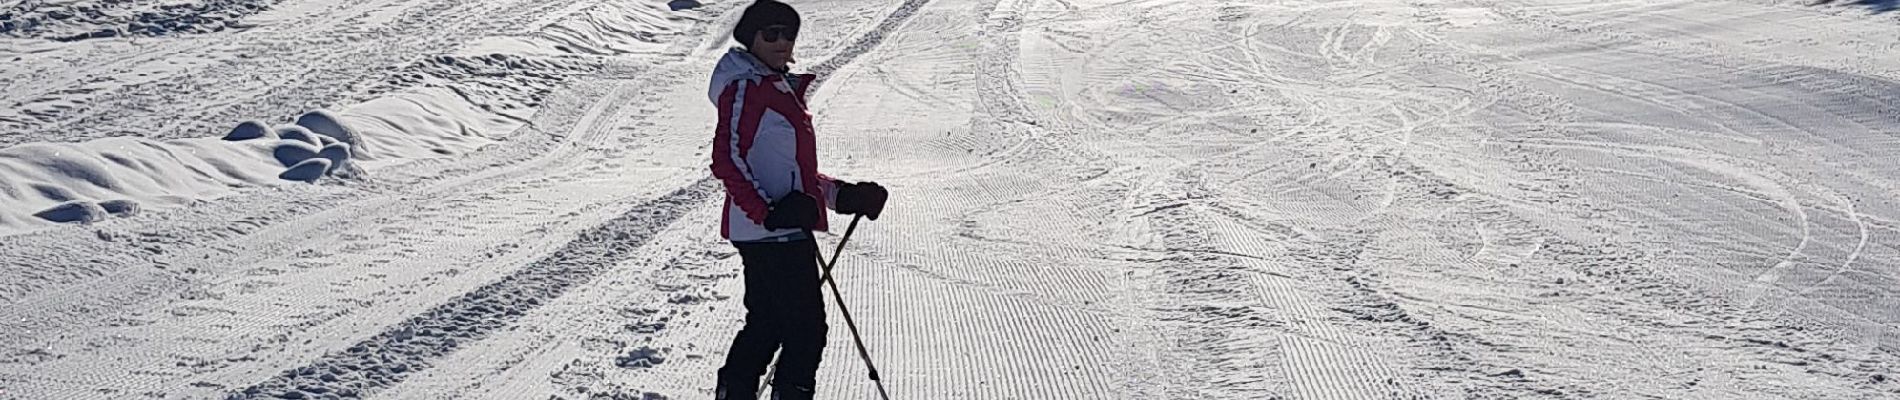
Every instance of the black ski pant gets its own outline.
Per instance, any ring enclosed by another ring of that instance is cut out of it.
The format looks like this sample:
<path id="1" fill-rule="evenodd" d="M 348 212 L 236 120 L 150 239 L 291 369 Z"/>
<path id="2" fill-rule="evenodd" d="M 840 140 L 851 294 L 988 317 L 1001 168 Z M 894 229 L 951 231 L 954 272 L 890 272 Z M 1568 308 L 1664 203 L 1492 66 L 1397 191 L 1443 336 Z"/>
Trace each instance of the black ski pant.
<path id="1" fill-rule="evenodd" d="M 743 261 L 744 296 L 743 302 L 747 309 L 744 326 L 735 337 L 720 373 L 724 379 L 737 385 L 756 384 L 772 359 L 774 351 L 780 351 L 773 386 L 814 388 L 816 370 L 820 363 L 827 332 L 820 286 L 816 243 L 810 239 L 778 243 L 734 243 Z M 749 393 L 754 388 L 736 388 Z"/>

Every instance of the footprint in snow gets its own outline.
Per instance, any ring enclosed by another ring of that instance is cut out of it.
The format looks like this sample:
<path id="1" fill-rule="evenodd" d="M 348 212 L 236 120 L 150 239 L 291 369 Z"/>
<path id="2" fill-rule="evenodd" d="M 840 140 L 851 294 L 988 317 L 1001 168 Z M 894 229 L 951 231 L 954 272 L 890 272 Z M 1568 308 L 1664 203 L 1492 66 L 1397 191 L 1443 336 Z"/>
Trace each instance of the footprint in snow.
<path id="1" fill-rule="evenodd" d="M 660 353 L 665 349 L 655 349 L 650 347 L 642 346 L 616 359 L 616 365 L 622 368 L 649 368 L 662 363 L 666 360 Z"/>

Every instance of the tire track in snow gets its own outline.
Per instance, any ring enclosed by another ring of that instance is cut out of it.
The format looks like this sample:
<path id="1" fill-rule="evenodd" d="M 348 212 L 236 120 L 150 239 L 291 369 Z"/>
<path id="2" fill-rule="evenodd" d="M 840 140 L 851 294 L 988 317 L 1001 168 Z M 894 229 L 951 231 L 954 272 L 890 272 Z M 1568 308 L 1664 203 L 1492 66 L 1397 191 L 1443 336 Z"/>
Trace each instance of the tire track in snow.
<path id="1" fill-rule="evenodd" d="M 931 0 L 907 0 L 876 26 L 854 41 L 836 55 L 810 68 L 807 73 L 816 74 L 818 78 L 807 89 L 807 93 L 815 93 L 829 78 L 836 70 L 850 64 L 858 57 L 877 47 L 887 36 Z"/>
<path id="2" fill-rule="evenodd" d="M 273 378 L 229 395 L 228 399 L 299 398 L 294 396 L 331 396 L 356 397 L 393 384 L 422 369 L 430 368 L 430 362 L 459 348 L 464 343 L 480 339 L 497 330 L 511 326 L 520 317 L 581 284 L 587 283 L 617 260 L 626 259 L 674 221 L 683 217 L 688 211 L 714 198 L 718 191 L 711 178 L 705 179 L 656 199 L 632 207 L 628 212 L 578 235 L 576 239 L 551 254 L 507 276 L 396 325 L 341 352 L 331 353 L 309 364 L 287 370 Z"/>

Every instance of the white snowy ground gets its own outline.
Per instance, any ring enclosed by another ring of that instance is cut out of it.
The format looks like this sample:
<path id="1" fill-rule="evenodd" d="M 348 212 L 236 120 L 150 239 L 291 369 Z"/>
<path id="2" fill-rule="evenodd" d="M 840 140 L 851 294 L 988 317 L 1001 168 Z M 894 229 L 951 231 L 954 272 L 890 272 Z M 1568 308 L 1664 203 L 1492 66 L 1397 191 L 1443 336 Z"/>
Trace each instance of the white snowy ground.
<path id="1" fill-rule="evenodd" d="M 1900 34 L 1893 2 L 1711 1 L 1336 1 L 802 0 L 801 68 L 826 75 L 813 97 L 827 174 L 883 182 L 895 195 L 884 219 L 860 226 L 836 278 L 895 399 L 1900 398 Z M 658 1 L 188 0 L 166 2 L 0 0 L 0 272 L 0 399 L 368 397 L 395 399 L 709 399 L 712 374 L 740 320 L 738 258 L 716 233 L 720 192 L 705 168 L 713 115 L 704 84 L 741 1 L 675 11 Z M 295 183 L 279 179 L 273 139 L 219 140 L 242 120 L 279 125 L 317 108 L 331 111 L 360 136 L 355 156 L 364 176 Z M 820 398 L 876 399 L 835 307 Z M 62 202 L 141 205 L 84 226 L 50 223 L 32 215 Z"/>

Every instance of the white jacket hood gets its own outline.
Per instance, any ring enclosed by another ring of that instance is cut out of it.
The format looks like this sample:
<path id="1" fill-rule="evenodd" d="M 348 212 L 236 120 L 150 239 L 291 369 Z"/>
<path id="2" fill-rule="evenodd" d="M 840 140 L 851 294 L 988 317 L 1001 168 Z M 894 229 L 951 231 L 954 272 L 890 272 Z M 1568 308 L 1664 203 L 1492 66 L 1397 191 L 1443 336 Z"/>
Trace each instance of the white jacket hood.
<path id="1" fill-rule="evenodd" d="M 720 96 L 724 89 L 734 81 L 766 76 L 776 73 L 766 66 L 746 50 L 739 47 L 733 47 L 719 60 L 714 70 L 709 84 L 708 95 L 709 101 L 717 104 Z"/>

